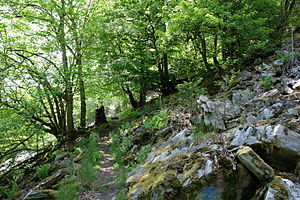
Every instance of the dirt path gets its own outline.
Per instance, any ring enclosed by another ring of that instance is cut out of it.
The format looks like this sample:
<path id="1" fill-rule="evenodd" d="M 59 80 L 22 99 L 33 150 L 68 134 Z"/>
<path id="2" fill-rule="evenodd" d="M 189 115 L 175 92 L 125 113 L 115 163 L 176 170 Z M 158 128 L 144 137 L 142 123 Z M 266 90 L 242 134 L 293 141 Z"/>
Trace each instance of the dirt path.
<path id="1" fill-rule="evenodd" d="M 99 144 L 99 150 L 102 155 L 102 159 L 100 163 L 100 167 L 101 167 L 97 175 L 97 177 L 92 186 L 90 191 L 87 191 L 80 195 L 79 200 L 113 200 L 117 194 L 118 192 L 118 186 L 116 182 L 114 181 L 117 176 L 118 176 L 118 172 L 113 166 L 113 157 L 110 152 L 109 145 L 108 147 L 109 138 L 108 136 L 110 131 L 117 127 L 118 123 L 113 121 L 108 128 L 105 129 L 100 132 L 100 140 L 98 144 Z"/>

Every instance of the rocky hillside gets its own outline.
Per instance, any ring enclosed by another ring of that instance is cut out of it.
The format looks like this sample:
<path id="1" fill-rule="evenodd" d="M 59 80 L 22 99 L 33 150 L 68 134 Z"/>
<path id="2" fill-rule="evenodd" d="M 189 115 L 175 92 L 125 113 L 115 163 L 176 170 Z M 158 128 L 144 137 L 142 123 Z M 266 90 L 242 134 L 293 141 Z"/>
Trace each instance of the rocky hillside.
<path id="1" fill-rule="evenodd" d="M 248 71 L 244 71 L 237 76 L 236 84 L 231 86 L 226 91 L 215 96 L 208 96 L 204 95 L 198 96 L 197 101 L 198 108 L 196 110 L 174 109 L 169 116 L 168 127 L 153 133 L 142 126 L 128 134 L 134 139 L 135 144 L 152 143 L 152 149 L 144 163 L 138 166 L 136 170 L 130 172 L 126 182 L 129 199 L 146 199 L 157 200 L 161 199 L 228 200 L 263 199 L 267 200 L 278 199 L 285 199 L 296 200 L 300 199 L 300 158 L 300 67 L 290 66 L 286 60 L 273 60 L 268 63 L 264 63 Z M 131 157 L 136 156 L 136 144 L 131 152 Z"/>

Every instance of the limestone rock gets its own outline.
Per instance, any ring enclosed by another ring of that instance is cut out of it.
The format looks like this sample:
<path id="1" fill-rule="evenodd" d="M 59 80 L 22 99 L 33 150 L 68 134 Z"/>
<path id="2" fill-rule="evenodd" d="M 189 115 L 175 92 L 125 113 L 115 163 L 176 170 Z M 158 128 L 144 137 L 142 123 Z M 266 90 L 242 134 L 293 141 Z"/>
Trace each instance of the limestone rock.
<path id="1" fill-rule="evenodd" d="M 266 185 L 266 189 L 256 197 L 256 199 L 273 200 L 296 200 L 300 199 L 300 185 L 299 183 L 295 183 L 287 179 L 282 178 L 278 176 L 275 176 L 273 180 L 268 184 Z"/>
<path id="2" fill-rule="evenodd" d="M 200 105 L 204 112 L 204 121 L 206 126 L 211 126 L 220 130 L 226 130 L 226 126 L 225 124 L 227 120 L 235 118 L 239 116 L 240 112 L 240 107 L 236 104 L 231 103 L 228 99 L 210 100 L 207 96 L 201 95 L 197 101 Z"/>
<path id="3" fill-rule="evenodd" d="M 260 158 L 250 147 L 244 146 L 240 148 L 237 153 L 237 157 L 242 164 L 250 171 L 260 180 L 269 180 L 274 177 L 274 173 L 273 169 Z"/>
<path id="4" fill-rule="evenodd" d="M 299 90 L 300 88 L 300 79 L 298 80 L 293 84 L 292 89 L 297 90 Z"/>
<path id="5" fill-rule="evenodd" d="M 275 66 L 282 66 L 283 64 L 283 60 L 281 59 L 277 59 L 279 60 L 275 60 L 273 64 Z"/>

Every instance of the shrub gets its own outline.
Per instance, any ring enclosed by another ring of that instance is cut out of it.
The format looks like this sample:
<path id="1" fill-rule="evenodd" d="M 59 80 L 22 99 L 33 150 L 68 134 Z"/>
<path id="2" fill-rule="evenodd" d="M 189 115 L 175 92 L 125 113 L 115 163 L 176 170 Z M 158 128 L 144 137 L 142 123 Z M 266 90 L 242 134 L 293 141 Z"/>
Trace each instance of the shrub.
<path id="1" fill-rule="evenodd" d="M 272 77 L 268 76 L 266 76 L 262 78 L 262 88 L 265 90 L 270 90 L 272 88 L 272 84 L 271 81 Z"/>
<path id="2" fill-rule="evenodd" d="M 116 165 L 116 167 L 120 167 L 125 165 L 124 161 L 124 157 L 126 157 L 128 153 L 131 149 L 132 145 L 132 140 L 124 134 L 129 130 L 125 129 L 125 130 L 120 129 L 117 131 L 111 132 L 110 135 L 110 147 L 114 156 L 114 161 Z"/>
<path id="3" fill-rule="evenodd" d="M 206 133 L 206 128 L 203 120 L 201 121 L 197 124 L 195 126 L 193 130 L 194 139 L 197 141 L 201 140 Z"/>
<path id="4" fill-rule="evenodd" d="M 179 92 L 179 97 L 183 104 L 192 108 L 196 106 L 196 98 L 197 98 L 201 95 L 205 94 L 205 92 L 204 88 L 200 88 L 198 85 L 201 83 L 202 79 L 200 79 L 193 81 L 189 82 L 185 82 L 181 84 L 178 85 L 177 88 Z"/>
<path id="5" fill-rule="evenodd" d="M 143 115 L 143 112 L 138 110 L 130 109 L 125 109 L 127 110 L 123 110 L 120 115 L 119 118 L 119 120 L 125 120 L 137 118 Z"/>
<path id="6" fill-rule="evenodd" d="M 142 147 L 141 149 L 137 154 L 138 162 L 140 163 L 144 162 L 147 158 L 149 152 L 151 152 L 152 148 L 150 144 L 147 145 Z"/>
<path id="7" fill-rule="evenodd" d="M 50 167 L 51 169 L 51 164 L 47 163 L 48 164 L 45 164 L 41 166 L 36 168 L 37 175 L 41 181 L 42 180 L 46 178 L 47 176 L 48 178 L 49 172 Z"/>
<path id="8" fill-rule="evenodd" d="M 70 179 L 65 181 L 60 184 L 59 187 L 58 192 L 56 196 L 57 200 L 76 200 L 77 198 L 78 193 L 79 189 L 79 183 L 73 178 Z"/>
<path id="9" fill-rule="evenodd" d="M 169 115 L 169 111 L 167 110 L 162 110 L 151 118 L 150 119 L 146 119 L 144 123 L 144 127 L 150 130 L 157 130 L 162 129 L 166 127 L 167 127 L 167 119 Z"/>

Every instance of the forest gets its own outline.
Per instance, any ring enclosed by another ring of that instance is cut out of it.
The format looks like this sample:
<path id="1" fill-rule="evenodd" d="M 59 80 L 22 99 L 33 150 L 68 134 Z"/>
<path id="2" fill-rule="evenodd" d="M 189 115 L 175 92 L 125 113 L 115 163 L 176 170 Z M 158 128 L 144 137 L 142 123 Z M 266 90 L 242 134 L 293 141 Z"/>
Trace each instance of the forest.
<path id="1" fill-rule="evenodd" d="M 249 81 L 248 76 L 257 78 L 253 86 L 261 84 L 260 92 L 272 91 L 277 88 L 276 84 L 288 85 L 291 92 L 284 88 L 284 95 L 298 94 L 299 84 L 298 71 L 289 76 L 289 70 L 297 70 L 300 65 L 300 45 L 300 2 L 295 0 L 33 0 L 0 0 L 0 185 L 0 198 L 5 199 L 156 199 L 213 199 L 209 197 L 181 196 L 154 190 L 163 186 L 158 180 L 171 178 L 171 173 L 164 177 L 156 166 L 151 166 L 142 171 L 152 170 L 150 174 L 156 181 L 143 177 L 128 183 L 129 173 L 148 161 L 152 151 L 156 152 L 160 143 L 186 128 L 195 132 L 221 134 L 230 129 L 228 124 L 214 124 L 219 118 L 214 121 L 211 116 L 207 118 L 197 103 L 206 102 L 205 97 L 197 100 L 200 96 L 234 98 L 237 85 L 243 86 L 238 77 L 242 77 L 243 81 Z M 114 160 L 107 164 L 115 168 L 118 185 L 113 189 L 117 191 L 114 197 L 102 196 L 94 197 L 88 195 L 84 197 L 85 191 L 98 191 L 108 193 L 111 186 L 93 185 L 103 175 L 101 169 L 106 153 L 111 154 Z M 296 154 L 288 156 L 291 150 L 287 150 L 285 156 L 289 158 L 290 167 L 281 167 L 275 166 L 266 161 L 274 169 L 286 172 L 296 171 L 300 174 L 299 144 L 295 143 Z M 172 131 L 163 132 L 170 124 L 175 116 L 179 116 L 189 113 L 191 122 L 178 127 L 172 126 Z M 264 67 L 275 60 L 274 66 L 281 66 L 280 72 L 269 73 L 263 69 L 262 75 L 254 72 L 258 66 Z M 56 161 L 62 156 L 63 161 L 68 159 L 73 166 L 57 174 L 61 163 Z M 264 160 L 268 160 L 262 152 L 263 147 L 249 146 Z M 194 134 L 194 141 L 199 144 L 211 137 Z M 275 115 L 261 120 L 272 125 L 271 119 L 286 119 Z M 223 192 L 223 196 L 215 199 L 239 199 Z M 299 176 L 295 175 L 299 189 L 294 199 L 300 198 Z M 292 130 L 299 135 L 299 130 L 286 126 L 285 130 Z M 240 124 L 249 118 L 242 116 L 238 120 Z M 228 179 L 233 178 L 231 174 L 222 172 Z M 129 136 L 130 132 L 141 134 L 141 138 L 135 135 Z M 156 182 L 151 187 L 143 186 L 153 181 Z M 187 190 L 176 187 L 180 194 Z M 35 190 L 41 192 L 36 196 L 31 196 Z M 293 114 L 293 120 L 298 120 L 298 114 Z M 194 116 L 198 116 L 199 120 L 193 124 Z M 190 155 L 195 160 L 204 161 Z M 225 191 L 231 190 L 227 184 Z M 247 109 L 241 108 L 240 114 Z M 47 181 L 50 175 L 56 175 Z M 172 179 L 170 185 L 176 184 Z M 240 199 L 251 199 L 249 196 Z M 281 197 L 277 199 L 293 199 Z M 193 191 L 194 186 L 188 189 Z"/>

